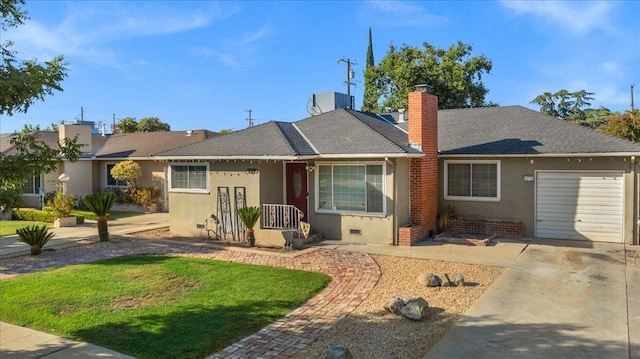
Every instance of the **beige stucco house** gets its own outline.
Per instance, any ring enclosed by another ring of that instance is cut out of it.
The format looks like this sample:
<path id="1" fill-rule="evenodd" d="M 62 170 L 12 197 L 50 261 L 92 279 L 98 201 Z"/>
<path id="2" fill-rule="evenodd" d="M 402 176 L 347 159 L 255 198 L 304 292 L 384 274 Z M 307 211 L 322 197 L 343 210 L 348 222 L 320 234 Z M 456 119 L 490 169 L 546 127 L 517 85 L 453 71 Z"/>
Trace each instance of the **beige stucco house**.
<path id="1" fill-rule="evenodd" d="M 126 183 L 114 179 L 110 174 L 110 170 L 118 161 L 133 160 L 140 164 L 143 175 L 137 179 L 137 185 L 144 187 L 153 187 L 161 190 L 161 209 L 168 212 L 168 197 L 166 189 L 166 162 L 160 162 L 150 157 L 154 153 L 197 142 L 216 136 L 214 132 L 204 130 L 133 133 L 126 133 L 110 135 L 102 135 L 92 132 L 92 125 L 62 124 L 57 132 L 48 132 L 40 131 L 35 134 L 37 138 L 52 148 L 58 148 L 60 139 L 77 137 L 79 144 L 83 145 L 81 155 L 78 161 L 72 162 L 65 160 L 53 173 L 35 175 L 27 185 L 23 197 L 26 207 L 42 208 L 45 194 L 56 191 L 60 183 L 57 178 L 64 172 L 70 179 L 66 184 L 68 192 L 80 197 L 103 190 L 109 187 L 125 187 Z M 5 154 L 11 154 L 14 150 L 10 143 L 11 135 L 2 135 L 1 151 Z"/>
<path id="2" fill-rule="evenodd" d="M 154 159 L 168 161 L 171 233 L 187 236 L 220 236 L 229 240 L 242 240 L 242 226 L 234 212 L 241 206 L 262 206 L 263 216 L 256 232 L 257 242 L 281 243 L 281 237 L 274 234 L 283 228 L 296 227 L 298 219 L 309 222 L 314 230 L 329 238 L 346 242 L 409 245 L 435 233 L 437 209 L 453 205 L 461 217 L 484 221 L 500 235 L 633 243 L 638 245 L 638 163 L 640 145 L 544 115 L 521 106 L 480 108 L 438 111 L 436 97 L 420 91 L 410 93 L 408 113 L 382 115 L 339 109 L 292 123 L 271 122 L 231 134 L 156 154 Z"/>

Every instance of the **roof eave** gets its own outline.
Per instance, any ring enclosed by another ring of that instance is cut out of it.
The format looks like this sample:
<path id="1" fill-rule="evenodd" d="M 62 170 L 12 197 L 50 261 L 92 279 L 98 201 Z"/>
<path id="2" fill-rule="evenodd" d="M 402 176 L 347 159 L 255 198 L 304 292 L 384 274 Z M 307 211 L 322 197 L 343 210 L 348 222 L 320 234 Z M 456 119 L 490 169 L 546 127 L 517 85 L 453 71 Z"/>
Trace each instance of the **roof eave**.
<path id="1" fill-rule="evenodd" d="M 477 157 L 527 157 L 525 158 L 534 157 L 585 157 L 621 157 L 640 156 L 640 152 L 599 152 L 595 153 L 553 153 L 545 154 L 547 153 L 539 154 L 541 153 L 535 154 L 439 154 L 439 157 L 444 158 Z"/>

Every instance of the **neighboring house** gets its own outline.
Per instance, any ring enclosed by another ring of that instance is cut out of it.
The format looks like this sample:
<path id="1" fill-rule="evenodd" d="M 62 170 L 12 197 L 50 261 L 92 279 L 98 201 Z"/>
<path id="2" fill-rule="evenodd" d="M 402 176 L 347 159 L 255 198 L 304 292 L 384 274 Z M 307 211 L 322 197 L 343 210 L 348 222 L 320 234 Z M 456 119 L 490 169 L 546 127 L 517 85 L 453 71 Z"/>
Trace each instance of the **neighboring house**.
<path id="1" fill-rule="evenodd" d="M 127 185 L 111 177 L 110 170 L 117 162 L 124 160 L 133 160 L 140 164 L 142 171 L 142 175 L 137 181 L 138 186 L 159 188 L 162 192 L 162 210 L 168 210 L 168 205 L 165 184 L 166 163 L 157 162 L 150 156 L 153 153 L 193 143 L 216 136 L 214 132 L 204 130 L 190 131 L 176 131 L 137 133 L 128 133 L 103 136 L 99 134 L 92 133 L 91 125 L 62 124 L 58 132 L 46 132 L 40 131 L 34 134 L 51 148 L 58 148 L 60 140 L 78 135 L 78 143 L 85 145 L 81 148 L 82 154 L 77 162 L 64 161 L 55 172 L 41 175 L 36 174 L 27 184 L 23 197 L 26 206 L 41 208 L 44 194 L 55 191 L 59 185 L 58 176 L 65 172 L 71 179 L 67 184 L 67 192 L 79 196 L 83 196 L 103 190 L 108 187 L 123 187 Z M 11 134 L 4 134 L 0 139 L 0 148 L 4 154 L 10 155 L 16 151 L 9 143 Z"/>
<path id="2" fill-rule="evenodd" d="M 213 231 L 227 239 L 242 238 L 242 228 L 234 212 L 241 206 L 262 206 L 263 214 L 256 236 L 258 243 L 283 243 L 276 233 L 280 228 L 295 227 L 300 219 L 310 223 L 313 229 L 328 238 L 350 242 L 410 245 L 436 232 L 437 209 L 453 205 L 461 216 L 498 221 L 498 226 L 516 224 L 523 236 L 637 243 L 639 145 L 544 115 L 522 107 L 495 107 L 438 111 L 436 97 L 422 92 L 411 92 L 407 115 L 379 115 L 339 109 L 293 123 L 271 122 L 231 134 L 155 154 L 154 159 L 169 161 L 170 224 L 172 233 L 185 236 L 208 236 Z"/>

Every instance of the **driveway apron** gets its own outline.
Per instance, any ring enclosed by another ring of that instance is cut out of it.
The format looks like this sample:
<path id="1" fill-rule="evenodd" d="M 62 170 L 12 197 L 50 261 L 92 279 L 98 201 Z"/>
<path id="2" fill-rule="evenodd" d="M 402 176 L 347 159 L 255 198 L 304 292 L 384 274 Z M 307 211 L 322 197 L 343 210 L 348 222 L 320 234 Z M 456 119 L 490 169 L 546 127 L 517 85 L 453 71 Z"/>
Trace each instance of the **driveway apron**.
<path id="1" fill-rule="evenodd" d="M 424 358 L 593 358 L 629 358 L 624 248 L 623 244 L 597 243 L 536 239 L 489 289 L 427 354 Z"/>

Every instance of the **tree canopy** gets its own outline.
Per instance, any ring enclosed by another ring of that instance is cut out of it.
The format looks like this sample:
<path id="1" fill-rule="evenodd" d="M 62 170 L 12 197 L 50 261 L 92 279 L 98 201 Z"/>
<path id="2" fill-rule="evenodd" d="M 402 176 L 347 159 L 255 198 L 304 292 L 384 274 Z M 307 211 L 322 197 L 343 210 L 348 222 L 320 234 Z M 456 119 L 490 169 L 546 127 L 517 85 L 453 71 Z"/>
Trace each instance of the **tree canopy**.
<path id="1" fill-rule="evenodd" d="M 434 95 L 438 96 L 438 104 L 440 109 L 490 106 L 495 104 L 485 102 L 488 90 L 482 81 L 482 75 L 491 71 L 493 63 L 483 55 L 472 56 L 472 45 L 458 42 L 447 49 L 439 48 L 425 42 L 421 48 L 404 45 L 399 48 L 391 45 L 386 55 L 374 69 L 372 75 L 375 79 L 376 97 L 376 108 L 372 111 L 380 111 L 386 108 L 397 110 L 401 108 L 407 108 L 407 94 L 413 90 L 415 85 L 424 84 L 432 86 Z"/>
<path id="2" fill-rule="evenodd" d="M 628 111 L 621 115 L 614 115 L 609 117 L 606 125 L 601 126 L 600 130 L 606 133 L 632 141 L 636 142 L 640 142 L 640 112 L 637 108 L 632 111 Z"/>
<path id="3" fill-rule="evenodd" d="M 122 133 L 147 132 L 153 132 L 170 131 L 170 124 L 161 121 L 156 117 L 146 117 L 138 121 L 132 117 L 125 117 L 119 121 L 116 125 L 116 131 Z"/>
<path id="4" fill-rule="evenodd" d="M 59 143 L 59 148 L 51 148 L 43 141 L 39 139 L 36 133 L 27 132 L 13 135 L 9 142 L 13 148 L 9 153 L 0 153 L 0 206 L 5 210 L 13 208 L 21 203 L 21 194 L 23 187 L 33 176 L 37 176 L 54 171 L 63 160 L 75 161 L 81 153 L 77 138 L 65 139 Z M 42 65 L 38 64 L 36 59 L 25 61 L 16 60 L 16 52 L 9 50 L 13 43 L 8 41 L 0 45 L 0 50 L 2 57 L 0 64 L 0 115 L 11 115 L 15 112 L 26 112 L 35 101 L 44 99 L 46 95 L 50 95 L 55 91 L 63 91 L 59 84 L 66 76 L 66 64 L 60 55 Z M 0 0 L 0 30 L 4 32 L 9 28 L 22 25 L 27 18 L 27 12 L 21 9 L 19 5 L 24 5 L 24 0 Z"/>
<path id="5" fill-rule="evenodd" d="M 81 152 L 81 146 L 77 142 L 77 136 L 72 139 L 67 138 L 60 142 L 60 148 L 51 148 L 34 133 L 18 133 L 10 140 L 10 144 L 15 147 L 15 151 L 8 154 L 0 153 L 0 205 L 5 211 L 21 204 L 21 195 L 23 186 L 34 176 L 55 171 L 57 167 L 63 160 L 76 161 Z"/>
<path id="6" fill-rule="evenodd" d="M 545 92 L 532 100 L 530 103 L 540 105 L 540 112 L 560 119 L 576 121 L 581 121 L 586 120 L 585 109 L 589 107 L 593 98 L 594 93 L 585 90 L 581 90 L 574 92 L 570 92 L 564 89 L 562 89 L 554 93 Z"/>
<path id="7" fill-rule="evenodd" d="M 51 95 L 56 91 L 62 91 L 61 83 L 63 79 L 67 77 L 67 64 L 62 56 L 57 56 L 50 60 L 39 63 L 37 59 L 21 60 L 16 57 L 17 53 L 10 48 L 15 44 L 9 40 L 0 44 L 0 50 L 2 58 L 0 62 L 0 109 L 0 115 L 11 115 L 16 112 L 26 113 L 30 106 L 39 100 L 43 101 L 47 95 Z M 9 28 L 21 26 L 27 18 L 27 12 L 21 9 L 19 5 L 24 5 L 24 0 L 0 0 L 0 13 L 2 17 L 0 24 L 0 30 L 5 31 Z"/>

